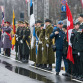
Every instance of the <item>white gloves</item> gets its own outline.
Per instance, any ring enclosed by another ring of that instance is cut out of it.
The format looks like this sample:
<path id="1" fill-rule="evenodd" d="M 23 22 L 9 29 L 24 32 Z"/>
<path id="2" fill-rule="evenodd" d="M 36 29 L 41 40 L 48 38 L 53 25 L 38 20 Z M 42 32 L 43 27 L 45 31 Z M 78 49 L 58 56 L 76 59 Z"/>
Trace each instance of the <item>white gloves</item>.
<path id="1" fill-rule="evenodd" d="M 18 42 L 18 37 L 16 39 Z"/>
<path id="2" fill-rule="evenodd" d="M 42 44 L 42 41 L 39 41 L 39 44 Z"/>
<path id="3" fill-rule="evenodd" d="M 80 56 L 80 52 L 78 52 L 78 56 Z"/>
<path id="4" fill-rule="evenodd" d="M 23 43 L 22 39 L 21 41 L 20 39 L 20 43 Z"/>
<path id="5" fill-rule="evenodd" d="M 42 47 L 42 52 L 44 49 L 44 47 Z"/>
<path id="6" fill-rule="evenodd" d="M 49 47 L 49 44 L 46 44 L 47 47 Z"/>
<path id="7" fill-rule="evenodd" d="M 45 37 L 46 40 L 49 40 L 47 39 L 49 38 Z"/>

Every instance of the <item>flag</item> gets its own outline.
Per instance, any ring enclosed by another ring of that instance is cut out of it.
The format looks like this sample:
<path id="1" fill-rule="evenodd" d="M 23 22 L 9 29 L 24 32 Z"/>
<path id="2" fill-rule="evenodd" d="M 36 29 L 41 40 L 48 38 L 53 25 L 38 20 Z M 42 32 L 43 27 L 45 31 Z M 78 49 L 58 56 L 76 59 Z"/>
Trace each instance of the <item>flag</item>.
<path id="1" fill-rule="evenodd" d="M 4 8 L 5 7 L 1 6 L 2 14 L 2 26 L 4 26 Z"/>
<path id="2" fill-rule="evenodd" d="M 30 0 L 25 0 L 27 5 L 28 2 L 30 2 Z"/>
<path id="3" fill-rule="evenodd" d="M 35 32 L 35 28 L 34 26 L 33 35 L 34 39 L 36 39 L 36 46 L 35 44 L 36 48 L 36 54 L 37 56 L 38 46 L 38 41 L 39 41 L 38 37 Z M 33 43 L 34 43 L 34 42 L 33 41 Z"/>
<path id="4" fill-rule="evenodd" d="M 73 24 L 73 18 L 71 12 L 67 3 L 66 1 L 66 9 L 67 21 L 67 34 L 68 46 L 69 44 L 68 48 L 67 59 L 69 59 L 74 65 L 74 61 L 72 53 L 72 45 L 70 41 L 72 31 L 74 27 Z"/>
<path id="5" fill-rule="evenodd" d="M 15 28 L 15 14 L 13 9 L 13 33 L 15 34 L 16 33 Z"/>
<path id="6" fill-rule="evenodd" d="M 15 14 L 13 9 L 13 35 L 14 37 L 12 39 L 12 49 L 13 49 L 16 42 L 16 38 L 15 35 L 16 31 L 14 30 L 16 29 L 15 26 Z"/>
<path id="7" fill-rule="evenodd" d="M 81 0 L 82 7 L 83 9 L 83 0 Z"/>
<path id="8" fill-rule="evenodd" d="M 35 18 L 33 12 L 33 5 L 32 0 L 30 0 L 30 28 L 32 36 L 31 43 L 31 48 L 33 48 L 35 39 L 34 34 L 34 32 L 35 28 L 34 30 L 35 26 L 34 28 L 35 22 Z"/>

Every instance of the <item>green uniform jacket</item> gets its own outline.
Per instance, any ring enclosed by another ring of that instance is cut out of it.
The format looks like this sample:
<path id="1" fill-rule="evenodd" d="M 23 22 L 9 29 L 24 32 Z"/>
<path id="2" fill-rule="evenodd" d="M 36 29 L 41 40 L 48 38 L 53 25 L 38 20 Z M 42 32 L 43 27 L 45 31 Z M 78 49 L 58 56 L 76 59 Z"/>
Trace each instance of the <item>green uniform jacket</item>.
<path id="1" fill-rule="evenodd" d="M 43 48 L 43 52 L 42 59 L 43 64 L 50 64 L 55 63 L 55 59 L 53 50 L 51 46 L 52 46 L 52 39 L 50 39 L 50 34 L 52 33 L 53 29 L 53 28 L 50 24 L 49 27 L 48 25 L 44 31 L 43 29 L 43 36 L 44 34 L 43 39 L 43 46 L 42 44 Z M 48 44 L 48 48 L 47 46 Z M 44 39 L 45 39 L 45 40 L 44 41 Z"/>
<path id="2" fill-rule="evenodd" d="M 42 43 L 40 43 L 40 40 L 38 42 L 38 47 L 37 56 L 36 63 L 38 64 L 42 64 Z M 36 34 L 39 39 L 40 39 L 40 38 L 39 38 L 42 30 L 41 30 L 39 26 L 35 31 L 36 31 Z"/>

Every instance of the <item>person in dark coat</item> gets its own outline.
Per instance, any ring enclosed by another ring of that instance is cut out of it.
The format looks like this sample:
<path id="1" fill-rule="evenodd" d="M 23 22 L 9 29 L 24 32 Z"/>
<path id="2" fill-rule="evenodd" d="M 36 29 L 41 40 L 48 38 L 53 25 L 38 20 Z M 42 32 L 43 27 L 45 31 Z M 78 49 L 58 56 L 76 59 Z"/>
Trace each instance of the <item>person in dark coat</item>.
<path id="1" fill-rule="evenodd" d="M 83 14 L 80 14 L 79 18 L 78 16 L 78 21 L 80 22 L 80 26 L 78 32 L 77 30 L 77 34 L 75 38 L 75 45 L 73 46 L 77 55 L 80 57 L 79 62 L 80 66 L 79 64 L 79 74 L 77 79 L 83 81 Z"/>
<path id="2" fill-rule="evenodd" d="M 66 62 L 68 65 L 69 66 L 65 67 L 66 71 L 66 73 L 61 74 L 64 76 L 68 76 L 69 73 L 71 69 L 70 67 L 71 67 L 70 61 L 68 60 L 66 60 L 68 48 L 68 44 L 67 35 L 67 25 L 63 25 L 63 28 L 62 29 L 64 32 L 65 33 L 63 41 L 63 57 L 65 58 Z M 66 65 L 65 64 L 65 66 L 66 66 Z M 67 69 L 66 70 L 66 68 L 67 68 Z"/>
<path id="3" fill-rule="evenodd" d="M 59 75 L 59 73 L 61 69 L 61 65 L 62 57 L 64 59 L 65 69 L 66 73 L 68 69 L 68 63 L 66 59 L 66 57 L 64 57 L 63 52 L 63 42 L 65 34 L 62 30 L 63 24 L 62 20 L 61 22 L 60 20 L 58 23 L 58 28 L 54 31 L 53 32 L 50 36 L 51 39 L 55 37 L 55 41 L 56 49 L 56 75 Z"/>
<path id="4" fill-rule="evenodd" d="M 22 53 L 23 56 L 22 61 L 25 63 L 27 63 L 29 58 L 30 50 L 30 29 L 28 27 L 28 22 L 26 20 L 24 23 L 24 27 L 25 27 L 23 31 L 23 39 L 22 37 L 23 42 L 23 46 L 22 50 L 23 48 Z"/>
<path id="5" fill-rule="evenodd" d="M 70 38 L 72 45 L 72 52 L 74 60 L 75 63 L 73 65 L 71 62 L 72 68 L 72 75 L 76 77 L 80 76 L 79 75 L 80 69 L 79 70 L 80 60 L 80 56 L 78 56 L 77 51 L 74 47 L 75 47 L 77 41 L 76 37 L 79 29 L 80 24 L 81 23 L 77 22 L 76 21 L 74 29 L 72 31 L 71 36 L 71 40 Z"/>
<path id="6" fill-rule="evenodd" d="M 16 32 L 16 39 L 15 48 L 16 56 L 16 60 L 19 60 L 19 40 L 18 40 L 20 28 L 21 28 L 21 21 L 18 21 Z"/>
<path id="7" fill-rule="evenodd" d="M 6 22 L 4 22 L 4 26 L 2 26 L 1 31 L 1 40 L 0 44 L 3 46 L 1 46 L 3 49 L 2 55 L 5 55 L 5 48 L 3 48 L 3 47 L 4 35 L 3 28 L 6 27 Z"/>
<path id="8" fill-rule="evenodd" d="M 12 47 L 11 40 L 11 34 L 10 36 L 11 31 L 10 22 L 6 22 L 6 27 L 3 28 L 4 36 L 3 47 L 5 50 L 5 55 L 9 57 L 10 57 L 10 52 Z"/>
<path id="9" fill-rule="evenodd" d="M 25 23 L 21 22 L 19 32 L 18 37 L 19 43 L 18 41 L 19 45 L 19 60 L 22 61 L 23 55 L 22 53 L 23 49 L 22 51 L 23 45 L 23 39 L 22 41 L 23 36 L 24 24 Z"/>

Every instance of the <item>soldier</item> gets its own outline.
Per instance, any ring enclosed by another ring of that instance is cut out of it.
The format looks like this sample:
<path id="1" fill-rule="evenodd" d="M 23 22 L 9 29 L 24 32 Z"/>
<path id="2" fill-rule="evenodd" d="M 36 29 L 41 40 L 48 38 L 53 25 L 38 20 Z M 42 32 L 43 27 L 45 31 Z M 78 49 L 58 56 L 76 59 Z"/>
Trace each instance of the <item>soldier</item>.
<path id="1" fill-rule="evenodd" d="M 56 49 L 56 75 L 59 75 L 59 73 L 61 69 L 61 64 L 62 58 L 63 58 L 65 66 L 65 70 L 67 73 L 68 67 L 68 63 L 65 56 L 63 54 L 63 41 L 65 34 L 62 30 L 63 25 L 63 21 L 59 21 L 58 24 L 58 26 L 56 30 L 54 31 L 53 32 L 50 36 L 51 39 L 55 37 L 55 41 Z M 66 74 L 66 73 L 65 72 L 65 74 Z"/>
<path id="2" fill-rule="evenodd" d="M 82 81 L 83 81 L 83 14 L 80 14 L 79 18 L 78 16 L 78 21 L 80 22 L 80 26 L 78 32 L 77 30 L 77 34 L 74 40 L 74 44 L 75 43 L 73 47 L 74 47 L 75 51 L 75 52 L 79 58 L 78 57 L 79 63 L 79 74 L 77 78 L 78 79 Z"/>
<path id="3" fill-rule="evenodd" d="M 37 65 L 35 66 L 40 67 L 42 67 L 42 44 L 39 39 L 40 34 L 42 29 L 41 30 L 41 25 L 42 21 L 38 20 L 37 23 L 37 27 L 35 28 L 35 32 L 38 38 L 38 41 L 35 42 L 38 44 L 37 55 L 36 63 Z"/>
<path id="4" fill-rule="evenodd" d="M 30 29 L 28 27 L 28 22 L 26 20 L 24 23 L 24 27 L 25 27 L 23 31 L 23 39 L 22 37 L 23 43 L 23 49 L 22 47 L 23 51 L 22 49 L 23 60 L 21 60 L 25 63 L 27 63 L 29 58 L 29 55 L 30 51 L 29 53 L 30 47 Z"/>
<path id="5" fill-rule="evenodd" d="M 36 45 L 35 47 L 36 41 L 37 40 L 35 40 L 33 48 L 31 48 L 30 53 L 30 60 L 34 62 L 35 62 L 34 64 L 31 65 L 33 66 L 37 65 L 36 64 Z M 36 24 L 37 24 L 35 21 L 35 26 L 36 28 Z M 33 35 L 33 34 L 32 33 L 32 35 Z"/>
<path id="6" fill-rule="evenodd" d="M 64 65 L 66 61 L 66 63 L 68 66 L 66 68 L 66 64 L 65 67 L 66 72 L 61 75 L 66 76 L 68 76 L 68 72 L 71 71 L 67 69 L 71 67 L 70 64 L 67 63 L 69 61 L 67 60 L 66 60 L 68 47 L 67 34 L 67 25 L 63 25 L 62 29 L 65 34 L 64 33 L 63 45 L 63 59 L 65 59 L 64 63 Z"/>
<path id="7" fill-rule="evenodd" d="M 76 41 L 75 40 L 77 39 L 75 39 L 77 34 L 77 32 L 79 29 L 80 24 L 81 23 L 77 22 L 76 21 L 74 29 L 72 31 L 71 38 L 72 48 L 73 56 L 75 64 L 72 64 L 72 71 L 73 77 L 74 75 L 77 79 L 79 71 L 79 65 L 78 67 L 79 63 L 80 57 L 78 56 L 74 47 L 75 47 L 76 43 Z"/>
<path id="8" fill-rule="evenodd" d="M 50 19 L 46 19 L 45 22 L 45 26 L 46 26 L 44 31 L 43 29 L 43 35 L 44 39 L 43 37 L 44 41 L 43 39 L 42 50 L 43 51 L 42 58 L 42 63 L 45 65 L 41 68 L 43 68 L 47 70 L 52 70 L 52 64 L 55 63 L 55 59 L 53 50 L 51 46 L 52 44 L 52 39 L 50 39 L 50 34 L 52 33 L 53 29 L 52 25 L 51 24 L 51 20 Z M 47 64 L 49 64 L 48 66 L 47 68 Z"/>
<path id="9" fill-rule="evenodd" d="M 19 60 L 22 61 L 22 57 L 23 57 L 22 53 L 23 41 L 22 42 L 23 34 L 24 24 L 25 23 L 21 22 L 20 27 L 18 39 L 19 41 L 19 53 L 20 57 L 19 55 Z"/>
<path id="10" fill-rule="evenodd" d="M 12 46 L 11 43 L 11 34 L 10 36 L 11 31 L 10 22 L 7 21 L 6 23 L 6 27 L 3 28 L 4 36 L 3 47 L 5 50 L 5 56 L 11 57 L 10 56 L 10 51 Z"/>
<path id="11" fill-rule="evenodd" d="M 16 60 L 20 59 L 19 58 L 18 51 L 19 43 L 18 36 L 19 38 L 19 33 L 21 26 L 21 21 L 18 21 L 16 31 L 16 39 L 15 48 L 16 56 Z"/>

